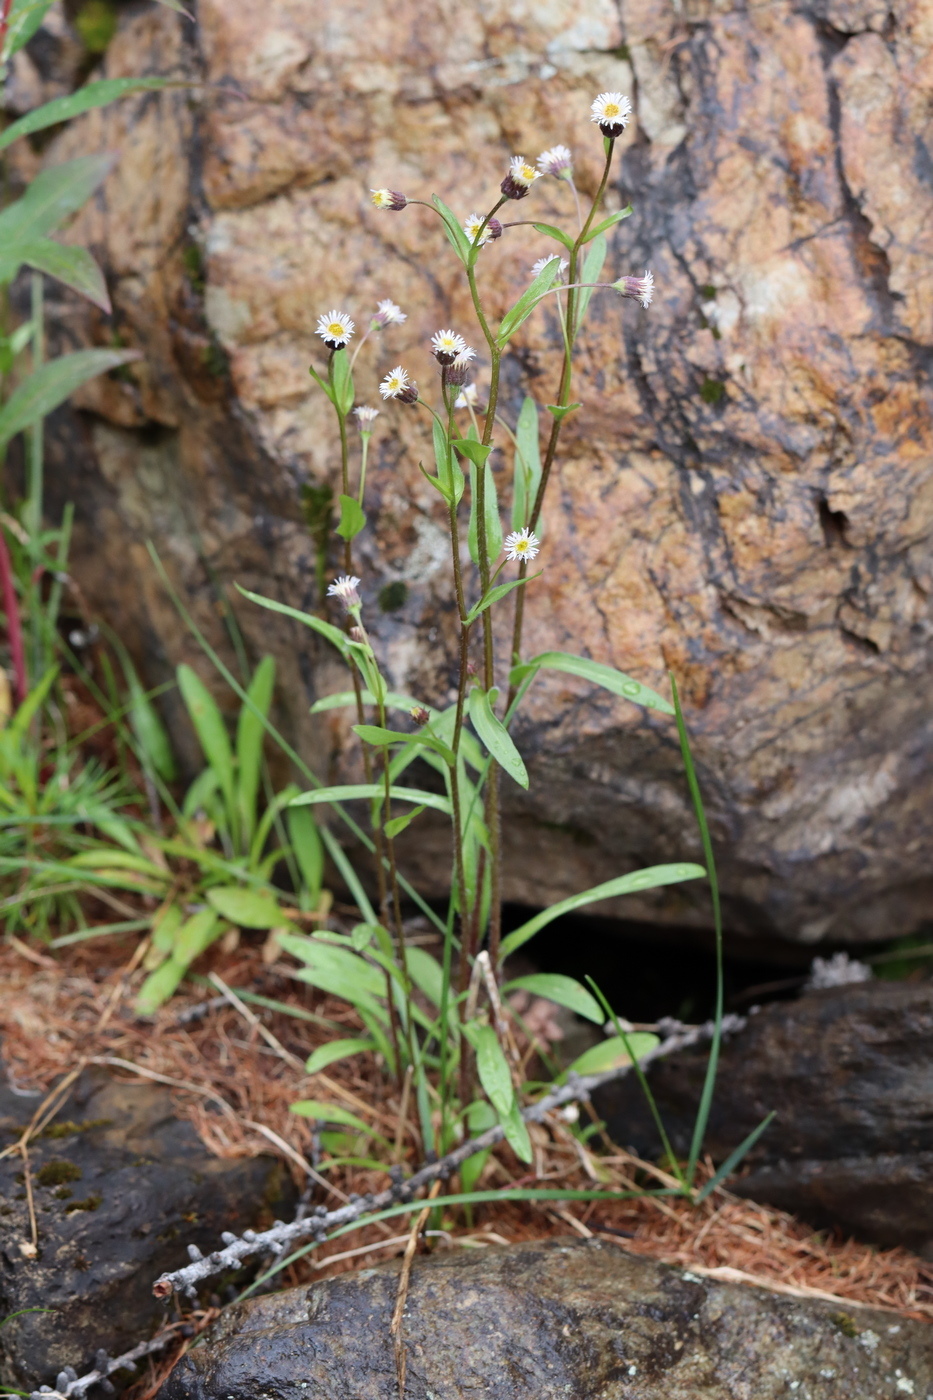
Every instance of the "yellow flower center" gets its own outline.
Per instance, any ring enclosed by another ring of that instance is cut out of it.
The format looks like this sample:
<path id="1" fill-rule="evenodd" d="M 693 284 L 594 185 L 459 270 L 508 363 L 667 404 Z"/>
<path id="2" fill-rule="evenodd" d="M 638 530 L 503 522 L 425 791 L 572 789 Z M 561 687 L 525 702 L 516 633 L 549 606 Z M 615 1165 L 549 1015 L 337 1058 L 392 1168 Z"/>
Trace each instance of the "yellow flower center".
<path id="1" fill-rule="evenodd" d="M 618 116 L 620 111 L 618 104 L 610 102 L 605 105 L 603 116 L 609 118 Z"/>
<path id="2" fill-rule="evenodd" d="M 521 178 L 525 180 L 532 180 L 536 173 L 534 167 L 524 163 L 521 168 Z"/>
<path id="3" fill-rule="evenodd" d="M 341 338 L 345 333 L 343 325 L 337 322 L 331 322 L 328 327 L 328 333 L 333 338 Z"/>
<path id="4" fill-rule="evenodd" d="M 528 540 L 520 540 L 515 543 L 514 548 L 517 553 L 522 553 L 527 552 L 528 546 Z"/>

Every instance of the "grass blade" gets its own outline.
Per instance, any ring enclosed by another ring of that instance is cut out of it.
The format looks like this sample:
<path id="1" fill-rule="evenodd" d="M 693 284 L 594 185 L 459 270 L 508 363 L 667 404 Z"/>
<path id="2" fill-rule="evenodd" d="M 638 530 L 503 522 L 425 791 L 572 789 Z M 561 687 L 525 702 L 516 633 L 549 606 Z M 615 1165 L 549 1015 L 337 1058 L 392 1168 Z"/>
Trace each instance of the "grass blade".
<path id="1" fill-rule="evenodd" d="M 732 1173 L 770 1124 L 776 1115 L 776 1111 L 772 1110 L 730 1155 L 695 1198 L 695 1204 L 699 1204 L 710 1195 L 715 1188 Z"/>

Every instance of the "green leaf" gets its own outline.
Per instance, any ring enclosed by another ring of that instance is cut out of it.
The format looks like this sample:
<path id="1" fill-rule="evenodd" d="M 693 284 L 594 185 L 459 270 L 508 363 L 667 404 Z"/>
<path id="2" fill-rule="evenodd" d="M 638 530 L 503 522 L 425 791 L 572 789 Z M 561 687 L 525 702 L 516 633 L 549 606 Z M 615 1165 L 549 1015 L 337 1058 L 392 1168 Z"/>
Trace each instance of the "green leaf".
<path id="1" fill-rule="evenodd" d="M 558 422 L 562 422 L 565 417 L 582 406 L 582 402 L 577 402 L 567 405 L 546 405 L 547 410 Z"/>
<path id="2" fill-rule="evenodd" d="M 633 1032 L 623 1038 L 618 1036 L 610 1037 L 586 1051 L 572 1063 L 568 1071 L 582 1075 L 599 1073 L 632 1062 L 626 1047 L 625 1041 L 636 1059 L 640 1059 L 660 1043 L 658 1036 L 649 1033 Z"/>
<path id="3" fill-rule="evenodd" d="M 391 730 L 374 725 L 358 724 L 351 727 L 364 742 L 383 747 L 393 744 L 404 744 L 419 745 L 430 748 L 440 754 L 450 766 L 454 763 L 454 756 L 449 747 L 426 730 L 411 733 Z"/>
<path id="4" fill-rule="evenodd" d="M 606 257 L 608 245 L 604 234 L 599 234 L 593 238 L 586 255 L 580 280 L 584 283 L 597 283 Z M 575 338 L 583 322 L 594 288 L 590 286 L 581 289 L 576 303 L 575 322 L 572 331 L 572 338 Z"/>
<path id="5" fill-rule="evenodd" d="M 510 735 L 492 710 L 489 694 L 481 688 L 475 687 L 470 691 L 468 703 L 470 717 L 473 726 L 487 750 L 509 776 L 523 788 L 528 789 L 529 781 L 524 763 Z"/>
<path id="6" fill-rule="evenodd" d="M 0 411 L 0 454 L 17 433 L 31 426 L 60 406 L 81 385 L 100 374 L 140 358 L 137 351 L 84 350 L 65 355 L 44 364 L 34 371 L 16 389 Z"/>
<path id="7" fill-rule="evenodd" d="M 313 614 L 306 613 L 276 601 L 254 593 L 237 585 L 238 591 L 246 598 L 268 609 L 293 618 L 317 632 L 333 644 L 344 657 L 348 657 L 350 643 L 346 634 L 336 627 Z"/>
<path id="8" fill-rule="evenodd" d="M 154 77 L 108 79 L 89 83 L 74 93 L 46 103 L 10 124 L 0 135 L 0 151 L 18 139 L 70 119 L 86 111 L 104 106 L 117 99 L 140 91 L 157 90 L 168 86 L 171 80 Z"/>
<path id="9" fill-rule="evenodd" d="M 559 275 L 560 257 L 555 253 L 511 309 L 503 317 L 497 337 L 497 343 L 500 347 L 505 345 L 518 328 L 532 313 L 542 296 L 546 295 Z"/>
<path id="10" fill-rule="evenodd" d="M 164 962 L 144 980 L 136 999 L 135 1006 L 136 1014 L 142 1016 L 152 1015 L 158 1008 L 173 995 L 186 972 L 187 967 L 171 958 Z"/>
<path id="11" fill-rule="evenodd" d="M 710 1179 L 705 1184 L 695 1198 L 695 1204 L 699 1204 L 709 1196 L 737 1167 L 771 1123 L 776 1115 L 776 1110 L 771 1110 L 757 1127 L 751 1131 L 738 1147 L 734 1150 Z"/>
<path id="12" fill-rule="evenodd" d="M 536 230 L 544 235 L 555 239 L 561 243 L 567 250 L 572 252 L 574 247 L 574 240 L 566 233 L 558 227 L 545 223 L 535 222 L 534 227 Z"/>
<path id="13" fill-rule="evenodd" d="M 172 953 L 172 961 L 186 968 L 199 957 L 224 930 L 224 926 L 213 909 L 204 909 L 195 913 L 183 923 L 176 933 Z"/>
<path id="14" fill-rule="evenodd" d="M 324 1069 L 330 1064 L 357 1054 L 376 1049 L 375 1041 L 368 1038 L 348 1038 L 330 1041 L 318 1047 L 308 1058 L 305 1066 L 307 1074 L 312 1075 Z"/>
<path id="15" fill-rule="evenodd" d="M 377 783 L 330 786 L 303 793 L 292 801 L 292 806 L 348 801 L 360 799 L 382 799 L 385 794 L 382 784 Z M 393 786 L 389 789 L 392 800 L 399 800 L 423 805 L 450 815 L 450 802 L 442 795 L 412 788 Z"/>
<path id="16" fill-rule="evenodd" d="M 484 471 L 484 508 L 487 554 L 489 559 L 495 559 L 502 550 L 503 537 L 494 476 L 488 459 L 482 468 L 470 463 L 471 505 L 468 529 L 468 546 L 471 558 L 475 564 L 479 564 L 478 519 L 478 496 L 477 485 L 479 470 Z"/>
<path id="17" fill-rule="evenodd" d="M 174 756 L 168 733 L 149 695 L 145 691 L 125 649 L 121 657 L 129 695 L 129 713 L 130 723 L 145 765 L 147 765 L 166 782 L 174 782 L 177 776 Z"/>
<path id="18" fill-rule="evenodd" d="M 311 907 L 317 907 L 322 887 L 324 867 L 324 855 L 323 844 L 312 813 L 305 808 L 289 805 L 285 814 L 291 846 L 305 886 Z"/>
<path id="19" fill-rule="evenodd" d="M 479 1099 L 470 1105 L 466 1113 L 466 1121 L 469 1138 L 479 1136 L 497 1123 L 497 1117 L 493 1108 L 485 1099 Z M 473 1189 L 489 1157 L 491 1149 L 486 1149 L 473 1155 L 460 1164 L 459 1171 L 460 1179 L 464 1191 L 468 1192 Z"/>
<path id="20" fill-rule="evenodd" d="M 526 1125 L 522 1119 L 517 1101 L 512 1103 L 511 1111 L 500 1118 L 506 1140 L 522 1162 L 531 1163 L 533 1159 L 533 1154 L 530 1139 Z"/>
<path id="21" fill-rule="evenodd" d="M 51 7 L 53 0 L 13 0 L 9 13 L 5 41 L 0 56 L 0 63 L 5 63 L 6 60 L 25 46 L 41 26 L 46 14 Z"/>
<path id="22" fill-rule="evenodd" d="M 492 445 L 482 443 L 474 438 L 462 438 L 453 440 L 451 444 L 461 455 L 466 456 L 469 461 L 477 466 L 482 466 L 486 461 L 492 450 Z"/>
<path id="23" fill-rule="evenodd" d="M 432 425 L 434 450 L 437 475 L 436 479 L 425 473 L 429 481 L 437 487 L 448 501 L 455 506 L 459 505 L 465 490 L 465 477 L 458 461 L 450 447 L 442 425 L 434 418 Z"/>
<path id="24" fill-rule="evenodd" d="M 652 866 L 606 882 L 557 903 L 542 911 L 510 934 L 502 941 L 501 956 L 505 958 L 526 942 L 543 927 L 562 915 L 590 903 L 685 881 L 704 877 L 707 873 L 702 866 L 690 863 L 678 863 Z"/>
<path id="25" fill-rule="evenodd" d="M 340 494 L 339 499 L 341 510 L 340 521 L 336 528 L 336 533 L 345 540 L 350 541 L 366 527 L 366 515 L 354 496 Z"/>
<path id="26" fill-rule="evenodd" d="M 333 354 L 330 365 L 331 382 L 333 386 L 335 406 L 343 417 L 347 416 L 352 408 L 354 399 L 354 386 L 347 351 L 340 347 Z"/>
<path id="27" fill-rule="evenodd" d="M 666 714 L 674 714 L 674 708 L 664 697 L 613 667 L 585 658 L 562 652 L 546 652 L 513 668 L 510 678 L 511 684 L 518 684 L 527 676 L 542 669 L 555 670 L 578 676 L 624 698 Z"/>
<path id="28" fill-rule="evenodd" d="M 434 195 L 431 200 L 442 217 L 446 235 L 458 256 L 466 267 L 471 256 L 471 244 L 464 233 L 460 224 L 451 210 L 438 196 Z"/>
<path id="29" fill-rule="evenodd" d="M 334 389 L 332 385 L 320 375 L 316 371 L 313 366 L 309 366 L 309 373 L 324 392 L 330 401 L 336 406 L 336 398 Z"/>
<path id="30" fill-rule="evenodd" d="M 538 571 L 537 573 L 494 586 L 469 612 L 465 621 L 467 625 L 471 625 L 481 613 L 504 597 L 515 588 L 525 585 L 533 579 L 540 577 L 543 571 Z"/>
<path id="31" fill-rule="evenodd" d="M 44 704 L 61 668 L 56 664 L 48 668 L 39 681 L 33 687 L 18 709 L 9 725 L 8 733 L 17 740 L 22 740 L 34 718 Z"/>
<path id="32" fill-rule="evenodd" d="M 585 241 L 587 243 L 591 242 L 598 236 L 622 220 L 630 216 L 633 212 L 633 206 L 629 205 L 609 216 L 591 230 Z"/>
<path id="33" fill-rule="evenodd" d="M 70 216 L 80 209 L 113 167 L 113 157 L 109 155 L 83 156 L 41 172 L 32 182 L 24 195 L 0 211 L 0 260 L 5 262 L 7 250 L 29 240 L 43 237 L 55 230 Z"/>
<path id="34" fill-rule="evenodd" d="M 102 271 L 90 253 L 84 248 L 64 245 L 49 239 L 38 239 L 17 246 L 11 251 L 19 260 L 34 269 L 54 278 L 90 300 L 108 314 L 111 310 L 110 299 Z"/>
<path id="35" fill-rule="evenodd" d="M 477 1072 L 484 1091 L 495 1109 L 501 1120 L 507 1116 L 515 1102 L 515 1094 L 510 1069 L 495 1032 L 491 1026 L 474 1023 L 464 1024 L 464 1032 L 475 1050 Z"/>
<path id="36" fill-rule="evenodd" d="M 217 705 L 204 683 L 188 665 L 182 663 L 177 670 L 177 678 L 180 691 L 208 765 L 216 774 L 219 786 L 227 804 L 230 821 L 234 820 L 234 813 L 236 808 L 233 754 L 225 722 Z"/>
<path id="37" fill-rule="evenodd" d="M 425 949 L 415 945 L 411 945 L 406 948 L 406 962 L 412 982 L 435 1006 L 440 1006 L 443 992 L 443 971 L 439 961 Z"/>
<path id="38" fill-rule="evenodd" d="M 301 1100 L 290 1105 L 290 1112 L 323 1123 L 335 1123 L 351 1128 L 391 1149 L 391 1144 L 360 1118 L 341 1106 L 314 1100 Z"/>
<path id="39" fill-rule="evenodd" d="M 215 887 L 207 891 L 207 898 L 212 907 L 224 918 L 241 928 L 263 929 L 279 928 L 287 922 L 278 903 L 272 895 L 264 891 L 232 885 Z"/>
<path id="40" fill-rule="evenodd" d="M 271 656 L 264 656 L 258 665 L 248 688 L 247 695 L 260 714 L 256 714 L 246 702 L 242 705 L 238 719 L 236 739 L 237 779 L 237 800 L 244 843 L 249 840 L 255 827 L 257 798 L 261 773 L 265 729 L 264 718 L 268 716 L 275 684 L 275 662 Z"/>
<path id="41" fill-rule="evenodd" d="M 384 824 L 384 830 L 387 838 L 394 840 L 399 835 L 426 809 L 421 804 L 407 815 L 392 818 Z"/>
<path id="42" fill-rule="evenodd" d="M 541 469 L 538 408 L 533 398 L 526 396 L 519 414 L 516 427 L 516 448 L 514 464 L 514 475 L 512 521 L 513 529 L 521 529 L 528 525 L 541 477 Z M 536 528 L 540 538 L 541 530 L 540 521 Z"/>
<path id="43" fill-rule="evenodd" d="M 589 991 L 573 978 L 561 974 L 537 973 L 518 978 L 503 986 L 502 991 L 506 993 L 516 990 L 524 990 L 568 1008 L 583 1017 L 601 1025 L 605 1018 L 600 1005 Z"/>
<path id="44" fill-rule="evenodd" d="M 342 707 L 356 706 L 356 695 L 352 690 L 330 694 L 321 698 L 310 707 L 309 714 L 315 714 Z M 421 702 L 409 696 L 393 692 L 387 692 L 384 702 L 387 708 L 402 711 L 408 713 L 414 707 L 419 706 Z M 364 690 L 361 697 L 364 704 L 369 705 L 377 704 L 373 693 Z"/>

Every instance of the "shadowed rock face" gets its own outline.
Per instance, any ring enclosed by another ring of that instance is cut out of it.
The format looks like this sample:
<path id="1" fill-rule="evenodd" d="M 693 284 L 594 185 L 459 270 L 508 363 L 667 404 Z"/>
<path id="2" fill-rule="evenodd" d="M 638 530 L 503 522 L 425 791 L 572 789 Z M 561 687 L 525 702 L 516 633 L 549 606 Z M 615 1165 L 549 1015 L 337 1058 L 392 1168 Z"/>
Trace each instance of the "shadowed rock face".
<path id="1" fill-rule="evenodd" d="M 121 162 L 75 229 L 107 265 L 121 333 L 146 354 L 143 366 L 85 390 L 83 427 L 59 437 L 50 473 L 59 499 L 77 498 L 81 523 L 74 566 L 90 596 L 142 655 L 152 680 L 197 650 L 180 632 L 143 547 L 151 537 L 199 620 L 219 632 L 207 570 L 301 606 L 316 606 L 315 551 L 297 503 L 301 485 L 338 485 L 330 406 L 308 387 L 317 314 L 339 305 L 365 327 L 377 298 L 392 296 L 410 316 L 362 352 L 358 398 L 373 403 L 379 376 L 402 360 L 426 390 L 434 375 L 426 338 L 449 323 L 479 343 L 467 297 L 428 210 L 378 213 L 367 204 L 371 185 L 442 195 L 461 213 L 489 207 L 510 155 L 565 141 L 574 150 L 581 189 L 594 190 L 602 151 L 588 103 L 603 88 L 631 92 L 636 110 L 608 207 L 632 198 L 636 213 L 612 233 L 607 273 L 655 271 L 658 293 L 650 310 L 597 293 L 580 355 L 576 392 L 586 409 L 569 418 L 545 520 L 544 576 L 530 586 L 526 650 L 578 649 L 663 688 L 667 667 L 679 678 L 718 838 L 731 926 L 805 941 L 878 939 L 906 929 L 929 911 L 933 791 L 928 693 L 933 492 L 930 370 L 933 342 L 930 8 L 919 0 L 804 0 L 747 7 L 640 0 L 533 6 L 510 0 L 448 11 L 351 0 L 319 23 L 303 0 L 201 0 L 197 27 L 162 9 L 128 18 L 106 61 L 111 74 L 158 71 L 205 79 L 209 88 L 149 96 L 82 119 L 59 138 L 52 157 L 105 146 L 122 152 Z M 538 680 L 517 735 L 533 776 L 530 795 L 507 792 L 508 897 L 538 906 L 639 864 L 691 855 L 696 844 L 671 727 L 564 676 Z M 368 529 L 356 543 L 368 617 L 395 687 L 441 702 L 452 693 L 455 620 L 439 500 L 417 470 L 431 455 L 427 415 L 390 404 L 376 425 Z M 285 723 L 324 773 L 350 771 L 345 715 L 307 719 L 308 701 L 346 682 L 299 626 L 236 604 L 250 647 L 277 654 L 285 680 Z M 539 312 L 520 330 L 506 365 L 502 410 L 511 423 L 526 390 L 543 404 L 554 399 L 561 342 L 552 312 Z M 494 315 L 514 301 L 547 240 L 521 228 L 482 251 L 482 275 Z M 697 885 L 624 902 L 628 916 L 705 923 L 705 893 Z M 403 839 L 404 863 L 436 890 L 445 883 L 445 838 L 422 819 Z M 569 190 L 549 178 L 520 207 L 521 218 L 573 218 Z M 80 312 L 68 332 L 104 341 L 110 332 Z"/>
<path id="2" fill-rule="evenodd" d="M 933 1245 L 933 983 L 914 984 L 869 983 L 808 994 L 796 1002 L 766 1006 L 724 1047 L 705 1147 L 720 1162 L 774 1109 L 776 1118 L 747 1159 L 751 1170 L 729 1186 L 736 1193 L 795 1212 L 821 1226 L 834 1225 L 881 1245 L 900 1244 L 927 1252 Z M 706 1067 L 705 1055 L 681 1054 L 652 1067 L 648 1078 L 676 1151 L 687 1152 Z M 638 1084 L 624 1080 L 603 1089 L 595 1099 L 614 1139 L 649 1155 L 661 1148 Z"/>
<path id="3" fill-rule="evenodd" d="M 855 1400 L 926 1394 L 933 1381 L 933 1341 L 928 1327 L 859 1308 L 850 1316 L 829 1304 L 805 1303 L 757 1290 L 714 1283 L 599 1243 L 561 1240 L 536 1245 L 442 1255 L 415 1264 L 404 1321 L 408 1365 L 405 1396 L 453 1400 L 481 1394 L 492 1400 L 563 1400 L 568 1396 L 586 1400 L 768 1400 L 795 1392 L 803 1380 L 813 1400 L 845 1395 Z M 159 1400 L 302 1400 L 381 1400 L 398 1392 L 389 1326 L 398 1285 L 396 1270 L 378 1268 L 230 1308 L 209 1341 L 181 1361 L 159 1393 Z"/>

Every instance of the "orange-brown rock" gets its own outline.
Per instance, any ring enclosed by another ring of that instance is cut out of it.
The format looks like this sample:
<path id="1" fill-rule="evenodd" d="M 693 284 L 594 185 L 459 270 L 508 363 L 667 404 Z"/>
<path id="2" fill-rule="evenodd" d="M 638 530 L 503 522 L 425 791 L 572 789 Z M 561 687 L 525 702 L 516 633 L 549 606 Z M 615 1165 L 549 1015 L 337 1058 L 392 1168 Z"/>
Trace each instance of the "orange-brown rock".
<path id="1" fill-rule="evenodd" d="M 130 380 L 85 391 L 87 451 L 58 445 L 56 491 L 77 497 L 82 522 L 75 567 L 98 606 L 135 644 L 152 678 L 198 650 L 178 625 L 144 549 L 150 537 L 200 620 L 219 633 L 212 579 L 259 588 L 299 606 L 316 606 L 315 551 L 299 505 L 302 485 L 339 484 L 331 410 L 308 380 L 317 314 L 341 306 L 365 326 L 378 298 L 393 297 L 409 319 L 366 344 L 359 361 L 360 400 L 373 403 L 379 376 L 402 360 L 426 388 L 433 380 L 426 337 L 442 324 L 479 335 L 457 265 L 427 209 L 379 214 L 367 201 L 371 185 L 443 197 L 463 214 L 490 205 L 510 154 L 569 144 L 584 194 L 595 189 L 602 153 L 588 104 L 604 88 L 631 92 L 636 111 L 607 200 L 610 211 L 631 197 L 636 213 L 611 235 L 608 275 L 653 269 L 658 291 L 651 310 L 598 293 L 581 344 L 575 392 L 585 408 L 569 419 L 545 517 L 544 576 L 529 587 L 525 651 L 578 650 L 663 688 L 668 667 L 680 678 L 713 822 L 732 927 L 807 941 L 893 937 L 929 915 L 933 792 L 929 698 L 933 500 L 930 368 L 933 361 L 933 11 L 920 0 L 780 0 L 743 9 L 703 0 L 555 0 L 547 6 L 500 0 L 478 7 L 409 3 L 199 0 L 197 25 L 158 7 L 127 18 L 106 59 L 108 73 L 173 73 L 197 84 L 89 115 L 60 136 L 49 158 L 106 146 L 122 159 L 72 236 L 89 241 L 109 271 L 119 333 L 146 355 Z M 533 776 L 530 795 L 507 792 L 508 897 L 537 905 L 640 864 L 693 854 L 697 847 L 672 726 L 556 675 L 537 681 L 517 735 Z M 356 543 L 370 623 L 395 686 L 442 702 L 453 685 L 455 620 L 441 502 L 418 472 L 431 453 L 427 414 L 389 404 L 375 426 L 367 530 Z M 282 665 L 287 725 L 323 773 L 345 768 L 343 720 L 307 718 L 308 702 L 345 681 L 302 629 L 236 602 L 236 615 L 253 651 L 273 650 Z M 523 326 L 505 363 L 502 414 L 512 423 L 526 391 L 543 404 L 555 397 L 561 343 L 553 312 L 541 311 Z M 521 227 L 482 251 L 482 281 L 494 316 L 514 301 L 547 240 Z M 708 921 L 704 889 L 687 886 L 626 912 L 682 921 Z M 411 828 L 405 861 L 438 888 L 445 880 L 443 833 Z M 521 217 L 574 222 L 570 190 L 542 179 L 517 209 Z M 383 614 L 379 589 L 392 581 L 408 586 L 404 604 Z M 80 334 L 103 341 L 111 329 L 88 323 Z M 502 612 L 498 652 L 507 652 L 508 609 Z"/>

